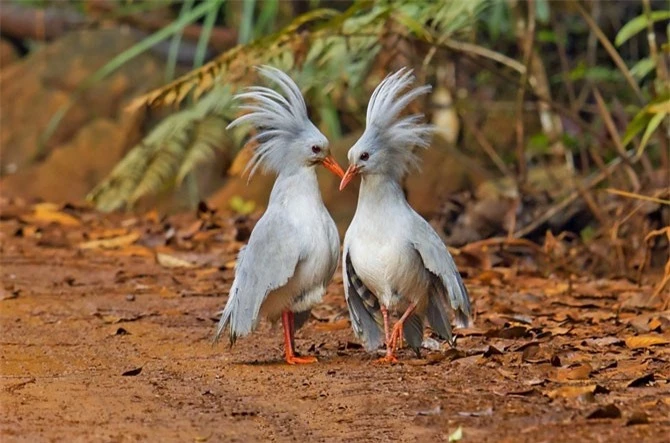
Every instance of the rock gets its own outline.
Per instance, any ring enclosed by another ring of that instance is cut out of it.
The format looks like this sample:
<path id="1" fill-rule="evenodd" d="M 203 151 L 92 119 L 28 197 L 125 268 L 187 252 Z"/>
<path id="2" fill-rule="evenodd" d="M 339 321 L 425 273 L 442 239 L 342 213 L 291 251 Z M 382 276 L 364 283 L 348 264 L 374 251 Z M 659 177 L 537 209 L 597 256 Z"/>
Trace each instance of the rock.
<path id="1" fill-rule="evenodd" d="M 0 127 L 0 154 L 3 160 L 0 172 L 3 193 L 24 198 L 47 198 L 57 202 L 80 200 L 117 163 L 128 148 L 138 141 L 141 135 L 138 127 L 142 122 L 141 116 L 128 116 L 124 108 L 132 98 L 162 84 L 164 71 L 161 61 L 146 53 L 119 68 L 114 74 L 87 90 L 65 116 L 58 128 L 45 146 L 39 161 L 35 162 L 38 151 L 38 141 L 52 117 L 60 107 L 69 101 L 73 93 L 90 75 L 116 55 L 136 43 L 136 37 L 113 29 L 75 31 L 38 50 L 3 70 L 0 76 L 0 107 L 3 111 L 3 123 Z"/>

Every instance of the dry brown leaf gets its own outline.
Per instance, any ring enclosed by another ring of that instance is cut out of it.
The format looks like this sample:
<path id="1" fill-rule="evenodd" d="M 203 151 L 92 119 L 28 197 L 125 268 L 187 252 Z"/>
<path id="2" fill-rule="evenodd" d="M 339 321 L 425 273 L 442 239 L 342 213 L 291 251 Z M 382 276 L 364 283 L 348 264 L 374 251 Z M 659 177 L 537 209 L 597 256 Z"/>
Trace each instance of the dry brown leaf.
<path id="1" fill-rule="evenodd" d="M 657 345 L 662 345 L 670 343 L 670 341 L 665 337 L 661 335 L 653 334 L 648 334 L 644 335 L 640 335 L 636 336 L 628 337 L 625 341 L 626 346 L 631 349 L 636 349 L 645 348 Z"/>
<path id="2" fill-rule="evenodd" d="M 320 331 L 329 331 L 349 329 L 350 325 L 350 321 L 345 318 L 336 321 L 327 323 L 323 322 L 317 323 L 313 328 Z"/>
<path id="3" fill-rule="evenodd" d="M 119 249 L 109 249 L 102 252 L 104 255 L 113 256 L 140 257 L 154 257 L 154 252 L 150 249 L 144 246 L 138 245 L 129 245 Z"/>
<path id="4" fill-rule="evenodd" d="M 128 234 L 128 230 L 125 228 L 116 228 L 114 229 L 109 229 L 93 230 L 88 233 L 88 237 L 92 240 L 97 240 L 123 236 Z"/>
<path id="5" fill-rule="evenodd" d="M 58 205 L 47 203 L 35 205 L 33 214 L 27 215 L 20 218 L 25 222 L 35 224 L 43 224 L 56 223 L 65 226 L 80 226 L 81 224 L 80 220 L 73 216 L 59 210 L 60 209 Z"/>
<path id="6" fill-rule="evenodd" d="M 157 262 L 162 266 L 168 268 L 178 268 L 182 267 L 189 268 L 196 266 L 190 262 L 174 256 L 162 253 L 157 253 L 156 258 Z"/>
<path id="7" fill-rule="evenodd" d="M 544 390 L 543 394 L 552 399 L 561 398 L 569 398 L 578 397 L 585 394 L 608 393 L 609 391 L 605 388 L 599 385 L 595 384 L 589 384 L 591 385 L 577 386 L 563 386 L 559 388 L 551 390 L 545 391 Z"/>
<path id="8" fill-rule="evenodd" d="M 559 369 L 557 372 L 557 380 L 560 381 L 583 380 L 588 379 L 593 369 L 591 365 L 587 363 L 584 363 L 572 368 L 564 369 Z"/>
<path id="9" fill-rule="evenodd" d="M 77 246 L 81 249 L 112 249 L 119 248 L 130 245 L 140 238 L 140 234 L 136 232 L 132 232 L 132 233 L 122 236 L 98 240 L 94 240 L 82 243 Z"/>

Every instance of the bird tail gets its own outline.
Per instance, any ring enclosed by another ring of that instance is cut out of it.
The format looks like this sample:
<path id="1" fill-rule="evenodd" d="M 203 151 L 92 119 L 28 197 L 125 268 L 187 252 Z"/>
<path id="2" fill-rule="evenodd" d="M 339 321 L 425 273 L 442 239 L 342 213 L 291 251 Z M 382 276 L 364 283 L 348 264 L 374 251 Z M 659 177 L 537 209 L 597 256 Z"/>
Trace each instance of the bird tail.
<path id="1" fill-rule="evenodd" d="M 423 318 L 419 315 L 415 313 L 408 317 L 403 324 L 403 333 L 405 340 L 410 348 L 417 354 L 417 358 L 421 357 L 419 353 L 423 340 L 423 327 L 424 325 Z"/>
<path id="2" fill-rule="evenodd" d="M 448 277 L 446 282 L 451 306 L 455 314 L 455 321 L 458 327 L 465 328 L 470 325 L 471 313 L 471 305 L 469 295 L 460 275 L 457 271 L 455 274 Z"/>
<path id="3" fill-rule="evenodd" d="M 383 319 L 378 299 L 365 285 L 360 279 L 353 268 L 349 255 L 345 256 L 345 270 L 349 284 L 347 303 L 350 315 L 352 319 L 352 325 L 357 335 L 362 339 L 365 349 L 370 352 L 379 348 L 384 341 L 382 329 L 383 327 Z"/>
<path id="4" fill-rule="evenodd" d="M 448 301 L 441 284 L 434 282 L 433 285 L 434 291 L 429 298 L 426 314 L 428 322 L 431 327 L 442 339 L 446 339 L 450 345 L 453 345 L 452 329 L 447 308 L 446 308 Z"/>
<path id="5" fill-rule="evenodd" d="M 223 311 L 221 311 L 221 315 L 213 340 L 214 345 L 218 342 L 221 335 L 228 325 L 231 324 L 229 338 L 231 347 L 235 342 L 237 337 L 231 323 L 232 317 L 235 310 L 237 304 L 234 295 L 234 293 L 231 289 L 231 295 Z"/>

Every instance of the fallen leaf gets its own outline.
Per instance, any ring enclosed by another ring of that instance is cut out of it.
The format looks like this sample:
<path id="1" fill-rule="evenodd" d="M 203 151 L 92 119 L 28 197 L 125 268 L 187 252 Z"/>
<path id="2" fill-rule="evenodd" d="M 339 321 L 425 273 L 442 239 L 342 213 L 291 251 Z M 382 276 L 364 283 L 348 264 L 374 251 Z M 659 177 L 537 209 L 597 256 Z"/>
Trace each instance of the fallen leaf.
<path id="1" fill-rule="evenodd" d="M 90 241 L 78 244 L 79 249 L 112 249 L 119 248 L 130 245 L 140 238 L 140 233 L 134 232 L 129 234 L 121 236 L 116 237 Z"/>
<path id="2" fill-rule="evenodd" d="M 645 335 L 641 335 L 628 337 L 625 341 L 626 346 L 631 349 L 645 348 L 657 345 L 662 345 L 670 343 L 668 339 L 663 336 L 655 334 L 647 334 Z"/>
<path id="3" fill-rule="evenodd" d="M 557 380 L 560 381 L 583 380 L 588 379 L 593 369 L 591 365 L 587 363 L 571 368 L 557 370 Z"/>
<path id="4" fill-rule="evenodd" d="M 520 338 L 525 336 L 528 330 L 525 326 L 514 326 L 506 328 L 499 331 L 495 331 L 494 335 L 500 338 L 509 339 L 513 339 Z"/>
<path id="5" fill-rule="evenodd" d="M 142 370 L 142 366 L 137 368 L 126 371 L 121 374 L 123 376 L 136 376 L 140 374 Z"/>
<path id="6" fill-rule="evenodd" d="M 190 262 L 171 255 L 166 254 L 162 253 L 157 253 L 156 258 L 157 262 L 162 266 L 168 268 L 176 268 L 183 267 L 190 268 L 196 266 Z"/>
<path id="7" fill-rule="evenodd" d="M 655 377 L 653 373 L 650 373 L 634 379 L 627 384 L 626 387 L 642 387 L 647 386 L 647 385 L 655 380 Z"/>
<path id="8" fill-rule="evenodd" d="M 601 406 L 597 408 L 591 412 L 585 417 L 588 419 L 616 419 L 621 417 L 621 412 L 618 407 L 612 404 L 608 404 L 610 405 Z"/>
<path id="9" fill-rule="evenodd" d="M 561 398 L 569 398 L 578 397 L 585 394 L 605 394 L 609 393 L 609 390 L 597 384 L 589 384 L 591 385 L 577 386 L 565 386 L 552 390 L 544 391 L 543 394 L 552 399 Z"/>
<path id="10" fill-rule="evenodd" d="M 448 440 L 450 442 L 454 442 L 459 441 L 463 438 L 463 434 L 462 427 L 459 426 L 454 432 L 449 435 Z"/>
<path id="11" fill-rule="evenodd" d="M 438 415 L 441 413 L 441 407 L 438 405 L 430 409 L 417 411 L 417 415 L 421 416 L 425 416 Z"/>
<path id="12" fill-rule="evenodd" d="M 466 417 L 476 417 L 491 416 L 493 415 L 493 411 L 492 407 L 489 407 L 483 410 L 470 412 L 469 411 L 459 412 L 458 411 L 458 415 Z"/>
<path id="13" fill-rule="evenodd" d="M 627 419 L 625 425 L 630 426 L 644 424 L 649 424 L 649 418 L 648 414 L 643 411 L 634 411 Z"/>
<path id="14" fill-rule="evenodd" d="M 320 322 L 314 325 L 314 329 L 321 331 L 331 331 L 348 329 L 350 326 L 350 320 L 346 318 L 341 319 L 336 321 L 330 322 Z"/>
<path id="15" fill-rule="evenodd" d="M 56 223 L 65 226 L 80 226 L 81 222 L 75 217 L 59 210 L 59 206 L 50 203 L 35 204 L 33 214 L 20 217 L 24 222 L 36 224 L 43 224 Z"/>

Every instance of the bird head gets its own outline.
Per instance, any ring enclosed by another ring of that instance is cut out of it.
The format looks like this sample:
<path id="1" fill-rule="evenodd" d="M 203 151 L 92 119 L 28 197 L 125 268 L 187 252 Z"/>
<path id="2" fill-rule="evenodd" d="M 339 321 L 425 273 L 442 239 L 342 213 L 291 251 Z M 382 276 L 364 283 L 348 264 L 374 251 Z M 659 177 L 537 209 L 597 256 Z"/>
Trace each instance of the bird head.
<path id="1" fill-rule="evenodd" d="M 321 164 L 341 178 L 344 172 L 331 155 L 327 139 L 309 119 L 305 102 L 300 90 L 290 77 L 279 69 L 268 66 L 256 68 L 262 76 L 278 85 L 284 95 L 268 87 L 252 86 L 234 97 L 239 100 L 248 100 L 251 102 L 240 107 L 249 112 L 230 123 L 228 129 L 232 128 L 244 123 L 250 123 L 255 126 L 258 132 L 253 139 L 259 143 L 245 170 L 249 172 L 250 179 L 258 167 L 278 173 L 297 169 L 301 167 Z"/>
<path id="2" fill-rule="evenodd" d="M 418 166 L 418 158 L 413 151 L 414 147 L 428 147 L 433 130 L 432 126 L 421 123 L 424 115 L 418 114 L 401 117 L 401 113 L 412 100 L 432 90 L 429 85 L 409 89 L 415 79 L 411 69 L 403 68 L 384 79 L 373 92 L 368 105 L 366 117 L 366 129 L 348 153 L 349 166 L 342 179 L 340 186 L 341 191 L 356 175 L 379 174 L 389 175 L 393 180 L 399 180 L 413 167 Z"/>

